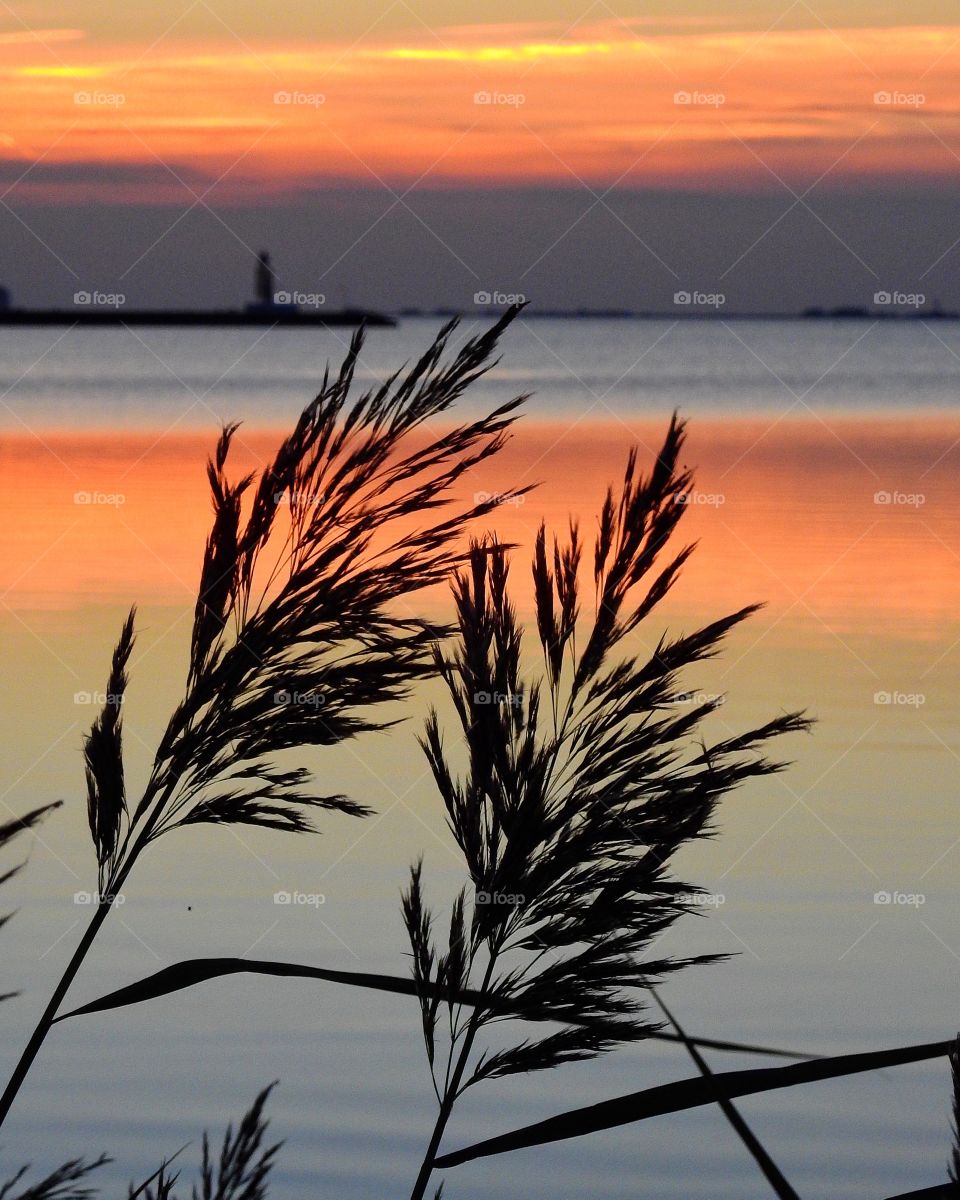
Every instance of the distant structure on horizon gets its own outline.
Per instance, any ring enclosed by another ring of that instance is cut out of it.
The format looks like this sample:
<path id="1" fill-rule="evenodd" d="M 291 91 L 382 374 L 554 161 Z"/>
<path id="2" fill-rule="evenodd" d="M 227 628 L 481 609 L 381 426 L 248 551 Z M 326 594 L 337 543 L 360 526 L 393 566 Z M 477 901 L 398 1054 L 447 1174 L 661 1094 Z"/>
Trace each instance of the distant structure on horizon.
<path id="1" fill-rule="evenodd" d="M 327 326 L 347 326 L 394 327 L 397 320 L 388 314 L 359 308 L 326 309 L 324 294 L 278 291 L 276 276 L 267 250 L 261 250 L 256 256 L 253 289 L 255 298 L 241 307 L 226 309 L 143 309 L 127 307 L 125 296 L 109 292 L 81 290 L 74 293 L 72 307 L 38 309 L 14 307 L 10 291 L 0 284 L 0 326 L 95 326 L 99 327 L 145 325 L 150 326 L 221 327 L 242 326 L 320 328 Z"/>
<path id="2" fill-rule="evenodd" d="M 255 292 L 258 300 L 264 304 L 270 304 L 274 302 L 275 283 L 275 273 L 271 267 L 269 251 L 261 251 L 258 256 L 255 278 Z"/>
<path id="3" fill-rule="evenodd" d="M 245 311 L 250 314 L 290 314 L 298 311 L 299 307 L 286 292 L 277 292 L 276 274 L 272 266 L 269 251 L 262 250 L 258 253 L 254 276 L 254 294 L 256 298 L 245 306 Z"/>

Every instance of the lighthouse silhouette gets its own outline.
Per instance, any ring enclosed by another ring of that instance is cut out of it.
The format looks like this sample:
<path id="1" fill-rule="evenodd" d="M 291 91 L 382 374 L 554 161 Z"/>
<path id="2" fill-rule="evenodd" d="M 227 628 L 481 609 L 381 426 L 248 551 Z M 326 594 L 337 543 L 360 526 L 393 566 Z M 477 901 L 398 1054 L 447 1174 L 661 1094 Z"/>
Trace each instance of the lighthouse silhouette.
<path id="1" fill-rule="evenodd" d="M 276 274 L 272 266 L 269 251 L 261 250 L 257 256 L 254 279 L 254 291 L 256 299 L 245 307 L 250 312 L 281 311 L 285 312 L 296 311 L 298 307 L 287 293 L 276 291 Z"/>

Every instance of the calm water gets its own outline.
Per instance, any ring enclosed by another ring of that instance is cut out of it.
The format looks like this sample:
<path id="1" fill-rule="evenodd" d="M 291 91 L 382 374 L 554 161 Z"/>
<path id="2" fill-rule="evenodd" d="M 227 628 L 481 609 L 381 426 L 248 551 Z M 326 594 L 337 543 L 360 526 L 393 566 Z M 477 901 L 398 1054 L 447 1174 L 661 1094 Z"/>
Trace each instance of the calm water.
<path id="1" fill-rule="evenodd" d="M 562 417 L 666 413 L 679 403 L 690 414 L 876 411 L 954 410 L 960 390 L 960 322 L 901 323 L 858 321 L 669 321 L 529 319 L 514 328 L 502 367 L 473 391 L 467 407 L 477 409 L 507 391 L 535 390 L 531 413 Z M 86 428 L 90 426 L 205 427 L 223 418 L 282 425 L 316 387 L 327 359 L 339 360 L 349 343 L 350 330 L 137 330 L 5 330 L 0 335 L 0 426 L 11 429 L 33 424 Z M 441 321 L 421 318 L 402 321 L 396 329 L 371 330 L 357 371 L 361 381 L 378 379 L 425 348 Z M 463 328 L 476 331 L 486 322 L 472 319 Z"/>
<path id="2" fill-rule="evenodd" d="M 691 1031 L 832 1053 L 946 1037 L 957 1028 L 958 706 L 955 683 L 960 643 L 959 328 L 860 324 L 540 322 L 513 331 L 500 369 L 470 397 L 468 412 L 531 388 L 530 418 L 500 462 L 483 467 L 466 490 L 498 491 L 518 480 L 544 486 L 496 522 L 505 536 L 527 547 L 542 515 L 555 524 L 578 512 L 587 528 L 630 443 L 653 449 L 674 406 L 692 417 L 689 460 L 698 466 L 697 497 L 686 523 L 701 545 L 676 593 L 641 643 L 762 597 L 769 607 L 730 641 L 724 658 L 690 677 L 691 688 L 730 693 L 713 730 L 718 737 L 784 708 L 808 707 L 819 721 L 813 737 L 792 740 L 790 772 L 727 801 L 717 839 L 683 855 L 677 870 L 724 898 L 709 916 L 677 924 L 664 948 L 676 954 L 729 950 L 732 962 L 673 978 L 665 994 Z M 158 732 L 183 683 L 192 595 L 207 519 L 202 464 L 221 417 L 245 419 L 237 467 L 262 461 L 346 341 L 335 332 L 121 331 L 0 335 L 0 493 L 3 803 L 15 812 L 59 795 L 69 802 L 35 840 L 27 869 L 4 890 L 18 916 L 3 932 L 3 982 L 25 993 L 4 1006 L 4 1060 L 12 1060 L 79 933 L 86 911 L 72 896 L 94 885 L 78 747 L 126 604 L 141 602 L 140 637 L 125 716 L 130 779 L 143 779 Z M 208 1126 L 218 1130 L 269 1079 L 282 1080 L 272 1106 L 275 1135 L 286 1139 L 274 1196 L 379 1200 L 408 1190 L 434 1115 L 413 1004 L 314 984 L 238 977 L 110 1017 L 85 1017 L 56 1028 L 24 1090 L 3 1141 L 4 1165 L 109 1150 L 111 1195 Z M 343 787 L 378 809 L 373 820 L 325 819 L 320 839 L 221 829 L 171 835 L 142 862 L 72 993 L 77 1004 L 186 956 L 243 955 L 394 972 L 407 970 L 397 899 L 410 860 L 424 852 L 431 897 L 439 906 L 460 886 L 459 866 L 414 740 L 427 692 L 405 726 L 310 760 L 331 788 Z M 949 1139 L 948 1072 L 939 1062 L 745 1100 L 742 1109 L 805 1200 L 881 1197 L 943 1180 Z M 768 1191 L 723 1118 L 706 1109 L 449 1172 L 451 1197 L 755 1200 Z M 591 1063 L 475 1089 L 449 1127 L 450 1148 L 562 1110 L 693 1073 L 681 1050 L 640 1047 Z M 425 347 L 436 321 L 371 333 L 360 373 L 372 380 Z M 273 904 L 275 890 L 323 894 L 321 907 L 295 910 Z M 919 894 L 922 905 L 876 905 L 875 892 Z M 523 559 L 515 570 L 521 610 L 529 610 Z M 716 1069 L 753 1065 L 757 1060 L 713 1055 Z M 77 493 L 116 496 L 114 504 L 76 504 Z"/>

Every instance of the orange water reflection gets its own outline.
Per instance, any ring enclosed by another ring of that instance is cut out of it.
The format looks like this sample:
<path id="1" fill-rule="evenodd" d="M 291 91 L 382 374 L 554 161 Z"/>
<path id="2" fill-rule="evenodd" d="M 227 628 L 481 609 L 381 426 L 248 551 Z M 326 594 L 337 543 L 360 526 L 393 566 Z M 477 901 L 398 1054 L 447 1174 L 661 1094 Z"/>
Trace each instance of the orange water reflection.
<path id="1" fill-rule="evenodd" d="M 907 423 L 899 420 L 830 421 L 698 421 L 691 431 L 687 460 L 696 467 L 696 493 L 681 530 L 701 543 L 674 597 L 683 611 L 715 610 L 762 598 L 771 604 L 771 617 L 813 619 L 839 631 L 885 629 L 896 621 L 898 632 L 927 636 L 960 611 L 960 493 L 957 481 L 959 422 L 942 418 Z M 7 609 L 69 610 L 91 602 L 138 602 L 178 606 L 191 603 L 209 516 L 203 465 L 213 437 L 135 433 L 118 435 L 61 434 L 8 436 L 0 441 L 0 496 L 6 519 L 0 532 L 0 592 Z M 505 538 L 529 547 L 541 517 L 561 529 L 570 514 L 579 515 L 589 536 L 606 484 L 617 479 L 630 443 L 641 445 L 641 460 L 648 462 L 663 433 L 663 423 L 531 425 L 521 429 L 502 455 L 472 472 L 463 494 L 506 492 L 512 484 L 541 483 L 522 503 L 503 504 L 489 524 Z M 237 471 L 261 464 L 277 444 L 278 434 L 242 430 L 235 447 Z M 520 607 L 529 606 L 530 589 L 524 554 L 514 570 Z"/>

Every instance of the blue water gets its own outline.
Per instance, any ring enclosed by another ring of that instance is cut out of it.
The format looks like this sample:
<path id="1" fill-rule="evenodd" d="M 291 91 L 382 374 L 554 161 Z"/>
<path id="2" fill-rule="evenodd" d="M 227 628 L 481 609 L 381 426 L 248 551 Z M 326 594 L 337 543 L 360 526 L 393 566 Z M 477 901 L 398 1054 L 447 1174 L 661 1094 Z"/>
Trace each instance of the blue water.
<path id="1" fill-rule="evenodd" d="M 466 400 L 468 412 L 523 390 L 536 392 L 528 410 L 534 418 L 666 413 L 679 404 L 690 414 L 756 413 L 954 411 L 960 394 L 960 322 L 778 321 L 559 320 L 521 318 L 505 340 L 502 363 Z M 123 328 L 106 330 L 0 329 L 0 428 L 88 426 L 208 427 L 228 417 L 265 425 L 283 421 L 317 388 L 327 361 L 338 364 L 349 342 L 350 330 L 253 330 Z M 442 322 L 437 318 L 404 319 L 396 329 L 371 329 L 359 363 L 358 379 L 372 383 L 422 351 Z M 463 322 L 462 332 L 477 332 L 489 322 L 473 318 Z"/>
<path id="2" fill-rule="evenodd" d="M 691 1032 L 835 1054 L 949 1037 L 958 1026 L 957 762 L 960 567 L 954 457 L 932 468 L 926 443 L 914 455 L 931 501 L 922 511 L 877 512 L 865 494 L 912 478 L 873 479 L 818 419 L 833 412 L 862 421 L 867 445 L 874 420 L 907 413 L 920 430 L 929 416 L 955 413 L 960 377 L 960 326 L 850 322 L 523 321 L 505 342 L 503 364 L 466 399 L 467 413 L 531 388 L 531 417 L 569 422 L 667 414 L 720 417 L 735 433 L 739 416 L 806 417 L 821 490 L 799 491 L 805 460 L 778 449 L 790 487 L 746 457 L 723 481 L 728 500 L 704 525 L 724 586 L 757 568 L 751 547 L 733 533 L 744 510 L 790 513 L 790 534 L 764 547 L 763 587 L 780 601 L 732 640 L 723 664 L 705 665 L 694 685 L 731 690 L 724 718 L 739 727 L 784 708 L 807 707 L 819 718 L 815 735 L 790 745 L 791 772 L 726 802 L 718 838 L 684 853 L 681 870 L 726 899 L 718 911 L 679 923 L 661 948 L 680 955 L 727 950 L 734 960 L 673 978 L 664 994 Z M 283 1140 L 274 1200 L 383 1200 L 408 1194 L 435 1112 L 413 1003 L 306 982 L 238 977 L 110 1016 L 81 1017 L 54 1030 L 4 1132 L 0 1163 L 49 1167 L 73 1155 L 108 1151 L 117 1161 L 101 1175 L 111 1196 L 190 1140 L 181 1160 L 191 1180 L 204 1126 L 216 1133 L 275 1077 L 272 1133 Z M 70 996 L 78 1004 L 181 958 L 230 954 L 399 973 L 408 968 L 397 902 L 409 862 L 424 852 L 431 899 L 441 908 L 462 882 L 441 809 L 414 741 L 415 721 L 316 763 L 326 785 L 357 793 L 381 815 L 363 824 L 331 817 L 319 839 L 203 827 L 167 837 L 143 861 Z M 2 930 L 2 984 L 22 987 L 24 996 L 4 1004 L 1 1068 L 12 1062 L 82 927 L 72 894 L 93 885 L 78 745 L 89 712 L 72 704 L 76 689 L 100 687 L 120 615 L 106 589 L 47 609 L 34 599 L 29 578 L 4 580 L 0 610 L 2 801 L 13 813 L 57 796 L 68 802 L 34 842 L 27 869 L 3 889 L 16 918 Z M 347 331 L 0 331 L 0 428 L 53 441 L 58 430 L 211 428 L 226 418 L 285 428 L 347 344 Z M 938 1062 L 747 1099 L 740 1107 L 804 1200 L 870 1200 L 944 1180 L 949 1141 L 949 1072 Z M 460 1200 L 758 1200 L 770 1191 L 721 1115 L 707 1108 L 450 1171 L 444 1195 Z M 564 1110 L 696 1073 L 679 1048 L 641 1045 L 599 1061 L 482 1086 L 459 1106 L 445 1144 L 452 1148 Z M 191 612 L 180 594 L 146 604 L 125 720 L 130 777 L 142 778 L 164 718 L 180 690 Z M 372 382 L 422 350 L 439 322 L 420 318 L 370 333 L 359 375 Z M 35 498 L 26 486 L 5 497 L 7 529 L 27 528 Z M 277 888 L 324 893 L 323 908 L 295 911 L 272 904 Z M 876 708 L 878 686 L 925 693 L 923 709 Z M 877 889 L 924 893 L 922 911 L 876 907 Z M 877 564 L 911 552 L 916 577 L 893 584 Z M 793 529 L 813 563 L 805 581 L 791 575 Z M 676 619 L 685 627 L 717 603 L 708 589 Z M 750 1067 L 765 1060 L 712 1054 L 715 1069 Z M 28 531 L 38 563 L 62 549 Z M 66 483 L 63 527 L 76 519 Z M 617 433 L 610 460 L 620 462 L 626 435 Z M 130 564 L 150 547 L 131 544 Z"/>

